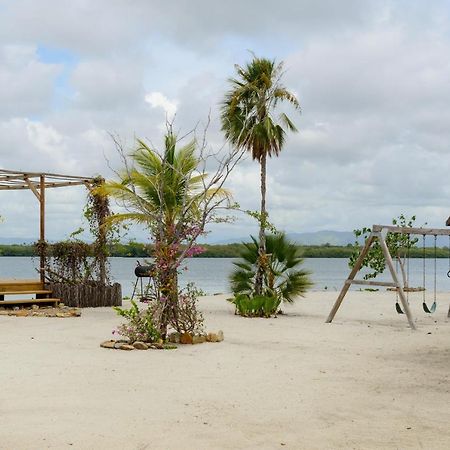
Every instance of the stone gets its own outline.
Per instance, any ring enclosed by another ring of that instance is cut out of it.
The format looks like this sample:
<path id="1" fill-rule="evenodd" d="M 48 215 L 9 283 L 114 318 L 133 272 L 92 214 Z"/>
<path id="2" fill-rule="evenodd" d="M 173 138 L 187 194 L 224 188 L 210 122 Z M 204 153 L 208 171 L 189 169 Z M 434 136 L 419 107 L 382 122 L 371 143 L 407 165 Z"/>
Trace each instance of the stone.
<path id="1" fill-rule="evenodd" d="M 65 304 L 63 303 L 59 303 L 58 306 L 60 308 L 64 308 L 65 306 Z"/>
<path id="2" fill-rule="evenodd" d="M 156 342 L 151 345 L 152 348 L 157 349 L 164 349 L 164 344 L 159 342 Z"/>
<path id="3" fill-rule="evenodd" d="M 148 350 L 149 348 L 149 346 L 145 343 L 140 341 L 136 341 L 135 343 L 134 341 L 133 347 L 138 350 Z"/>
<path id="4" fill-rule="evenodd" d="M 80 317 L 81 315 L 81 310 L 74 309 L 70 309 L 72 310 L 69 310 L 68 314 L 73 317 Z"/>
<path id="5" fill-rule="evenodd" d="M 182 333 L 180 337 L 180 343 L 183 344 L 193 344 L 193 336 L 189 333 Z"/>
<path id="6" fill-rule="evenodd" d="M 133 345 L 125 344 L 121 344 L 119 347 L 120 350 L 125 350 L 129 351 L 134 350 L 134 349 Z"/>
<path id="7" fill-rule="evenodd" d="M 56 315 L 56 317 L 63 318 L 68 316 L 64 313 L 62 312 L 58 312 L 54 315 Z"/>
<path id="8" fill-rule="evenodd" d="M 207 342 L 213 342 L 211 343 L 219 342 L 218 338 L 219 339 L 217 334 L 215 333 L 208 333 L 206 338 Z"/>
<path id="9" fill-rule="evenodd" d="M 31 306 L 32 310 L 38 310 L 39 309 L 39 305 L 35 304 L 34 304 Z"/>
<path id="10" fill-rule="evenodd" d="M 14 314 L 18 317 L 27 317 L 29 315 L 29 311 L 24 309 L 18 311 Z"/>
<path id="11" fill-rule="evenodd" d="M 169 342 L 174 343 L 180 343 L 180 333 L 176 332 L 174 332 L 169 335 Z"/>
<path id="12" fill-rule="evenodd" d="M 117 343 L 113 340 L 108 340 L 110 341 L 105 341 L 100 344 L 100 347 L 104 348 L 113 349 L 115 348 L 115 343 Z"/>
<path id="13" fill-rule="evenodd" d="M 224 339 L 224 334 L 222 330 L 219 330 L 217 334 L 218 340 L 218 342 L 222 342 Z"/>
<path id="14" fill-rule="evenodd" d="M 193 342 L 191 343 L 196 344 L 200 344 L 206 342 L 206 336 L 202 335 L 194 335 L 192 338 Z"/>
<path id="15" fill-rule="evenodd" d="M 0 310 L 0 315 L 9 315 L 10 313 L 10 311 L 6 310 Z"/>
<path id="16" fill-rule="evenodd" d="M 20 308 L 18 306 L 14 306 L 16 307 L 13 307 L 13 311 L 19 311 Z"/>

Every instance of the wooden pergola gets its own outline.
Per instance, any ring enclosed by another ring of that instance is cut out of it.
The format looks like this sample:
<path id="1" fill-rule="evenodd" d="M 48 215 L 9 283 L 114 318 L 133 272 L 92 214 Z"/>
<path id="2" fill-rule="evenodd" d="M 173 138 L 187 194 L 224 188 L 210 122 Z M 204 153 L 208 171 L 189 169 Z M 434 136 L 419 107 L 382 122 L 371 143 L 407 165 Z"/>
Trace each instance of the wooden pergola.
<path id="1" fill-rule="evenodd" d="M 53 188 L 84 185 L 90 190 L 94 184 L 95 178 L 49 173 L 26 172 L 0 169 L 0 191 L 5 190 L 31 190 L 39 202 L 40 208 L 40 228 L 39 243 L 45 244 L 45 208 L 46 204 L 45 197 L 45 192 L 47 188 Z M 42 251 L 40 255 L 40 274 L 41 282 L 45 282 L 45 253 Z"/>

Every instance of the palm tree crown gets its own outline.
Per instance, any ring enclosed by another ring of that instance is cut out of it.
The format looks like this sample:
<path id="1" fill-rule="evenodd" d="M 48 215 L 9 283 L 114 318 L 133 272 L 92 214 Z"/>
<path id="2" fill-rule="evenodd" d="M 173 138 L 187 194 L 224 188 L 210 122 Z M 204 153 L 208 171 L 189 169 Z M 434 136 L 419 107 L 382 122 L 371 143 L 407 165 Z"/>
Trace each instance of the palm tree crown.
<path id="1" fill-rule="evenodd" d="M 194 174 L 199 161 L 195 155 L 195 140 L 182 147 L 176 148 L 176 136 L 169 132 L 165 138 L 164 154 L 160 155 L 141 140 L 137 140 L 137 147 L 131 156 L 135 165 L 127 170 L 119 174 L 119 180 L 106 182 L 101 189 L 102 193 L 112 196 L 124 202 L 129 212 L 112 216 L 113 221 L 131 220 L 152 226 L 163 218 L 166 225 L 173 224 L 185 206 L 195 206 L 196 201 L 201 201 L 203 181 L 206 174 Z"/>
<path id="2" fill-rule="evenodd" d="M 252 158 L 260 162 L 263 156 L 277 156 L 281 150 L 285 140 L 286 129 L 290 131 L 297 131 L 296 127 L 284 112 L 279 115 L 277 120 L 274 116 L 275 109 L 280 102 L 286 101 L 296 109 L 300 109 L 299 103 L 295 96 L 282 85 L 280 79 L 283 73 L 283 63 L 276 64 L 273 60 L 255 57 L 252 61 L 243 67 L 236 64 L 237 78 L 230 78 L 231 90 L 226 94 L 221 113 L 222 126 L 226 139 L 237 147 L 246 149 L 251 153 Z"/>

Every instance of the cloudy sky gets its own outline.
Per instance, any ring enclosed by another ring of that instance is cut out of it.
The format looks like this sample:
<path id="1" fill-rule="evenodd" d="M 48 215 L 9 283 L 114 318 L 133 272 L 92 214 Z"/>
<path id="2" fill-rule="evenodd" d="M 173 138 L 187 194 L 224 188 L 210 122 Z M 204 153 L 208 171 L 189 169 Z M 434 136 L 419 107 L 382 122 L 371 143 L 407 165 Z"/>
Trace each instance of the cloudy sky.
<path id="1" fill-rule="evenodd" d="M 113 177 L 109 165 L 119 167 L 110 133 L 117 134 L 131 150 L 135 136 L 143 137 L 160 146 L 166 116 L 176 114 L 176 127 L 182 134 L 205 122 L 210 110 L 212 118 L 208 139 L 211 146 L 218 148 L 223 144 L 217 112 L 235 63 L 242 64 L 251 58 L 248 52 L 285 62 L 284 84 L 299 97 L 303 113 L 289 112 L 300 133 L 289 136 L 280 158 L 268 161 L 268 206 L 273 223 L 290 232 L 325 230 L 349 230 L 365 225 L 388 222 L 400 213 L 417 214 L 419 223 L 442 227 L 450 212 L 450 5 L 449 1 L 291 0 L 270 1 L 152 0 L 0 0 L 0 168 L 28 171 L 46 171 L 90 176 L 98 174 Z M 6 219 L 0 226 L 0 237 L 35 238 L 38 233 L 38 206 L 31 191 L 1 192 L 0 214 Z M 48 190 L 48 239 L 62 239 L 79 226 L 86 193 L 82 188 Z M 227 186 L 244 208 L 257 209 L 259 200 L 259 166 L 248 159 L 236 170 Z M 234 224 L 213 229 L 211 240 L 245 236 L 256 229 L 250 218 L 239 216 Z M 142 239 L 143 234 L 138 230 L 131 233 Z"/>

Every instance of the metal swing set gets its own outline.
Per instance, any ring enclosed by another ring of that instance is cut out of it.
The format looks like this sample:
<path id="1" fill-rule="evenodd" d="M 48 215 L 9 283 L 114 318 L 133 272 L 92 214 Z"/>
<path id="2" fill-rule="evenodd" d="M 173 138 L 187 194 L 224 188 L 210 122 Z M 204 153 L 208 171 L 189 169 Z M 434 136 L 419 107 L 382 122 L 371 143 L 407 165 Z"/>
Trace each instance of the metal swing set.
<path id="1" fill-rule="evenodd" d="M 410 327 L 415 330 L 416 328 L 410 308 L 405 290 L 400 281 L 394 263 L 393 258 L 386 243 L 386 237 L 387 233 L 399 233 L 408 236 L 408 241 L 411 235 L 422 235 L 423 239 L 422 248 L 423 253 L 422 257 L 423 261 L 423 293 L 422 304 L 423 308 L 426 313 L 433 313 L 436 309 L 436 280 L 437 268 L 436 264 L 437 250 L 436 244 L 437 236 L 449 236 L 449 270 L 446 275 L 450 278 L 450 229 L 428 228 L 403 227 L 388 225 L 373 225 L 372 230 L 354 265 L 337 298 L 326 320 L 326 323 L 331 323 L 343 301 L 351 285 L 361 285 L 378 286 L 392 288 L 397 292 L 396 310 L 400 314 L 405 314 Z M 382 250 L 387 265 L 392 278 L 392 282 L 379 281 L 375 280 L 371 281 L 363 279 L 354 279 L 361 268 L 364 260 L 368 253 L 371 247 L 377 240 Z M 428 306 L 425 295 L 426 268 L 425 263 L 425 236 L 434 236 L 434 292 L 432 305 Z M 445 224 L 450 227 L 450 217 Z M 399 298 L 401 305 L 397 302 Z"/>

